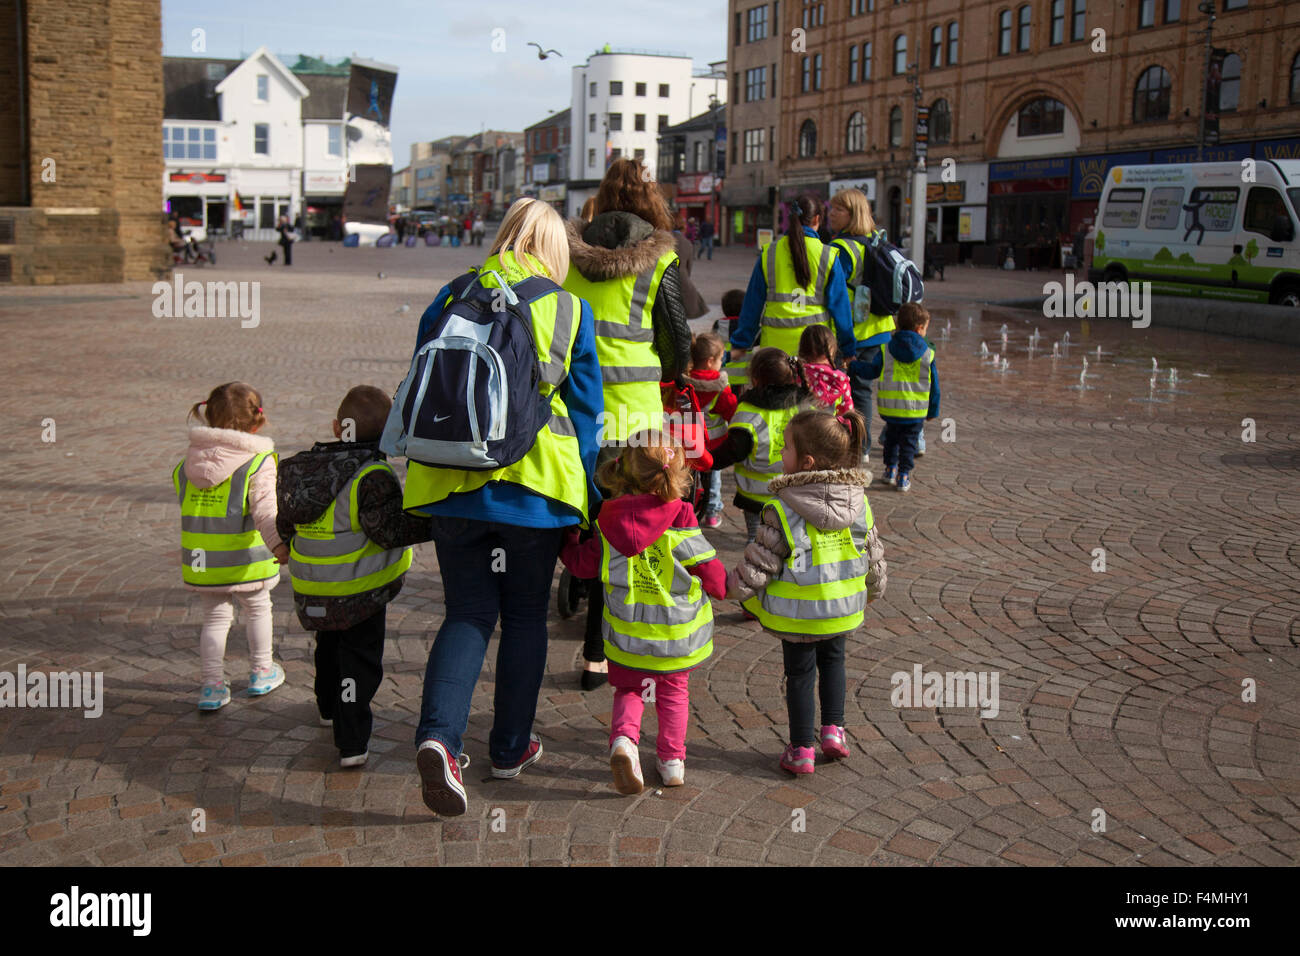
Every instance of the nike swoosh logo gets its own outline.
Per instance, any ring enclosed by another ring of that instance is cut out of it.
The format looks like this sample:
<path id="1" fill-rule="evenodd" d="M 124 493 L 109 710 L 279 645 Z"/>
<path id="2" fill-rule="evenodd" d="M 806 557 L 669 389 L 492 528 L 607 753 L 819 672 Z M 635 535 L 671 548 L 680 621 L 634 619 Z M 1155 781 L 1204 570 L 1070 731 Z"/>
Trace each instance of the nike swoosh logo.
<path id="1" fill-rule="evenodd" d="M 447 420 L 451 417 L 449 416 L 437 416 L 432 420 L 435 424 L 445 420 Z"/>

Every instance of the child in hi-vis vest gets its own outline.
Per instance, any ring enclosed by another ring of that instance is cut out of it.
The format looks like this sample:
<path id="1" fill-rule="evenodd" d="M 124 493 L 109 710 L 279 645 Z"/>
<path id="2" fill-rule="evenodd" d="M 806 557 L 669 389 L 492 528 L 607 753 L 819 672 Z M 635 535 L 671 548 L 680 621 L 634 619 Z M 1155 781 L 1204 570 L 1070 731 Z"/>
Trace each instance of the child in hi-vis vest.
<path id="1" fill-rule="evenodd" d="M 739 403 L 729 387 L 728 373 L 722 369 L 725 347 L 721 338 L 711 333 L 702 333 L 694 337 L 691 347 L 691 367 L 684 380 L 695 389 L 703 412 L 709 447 L 720 445 L 726 435 L 728 424 Z M 705 473 L 705 489 L 707 500 L 703 524 L 707 529 L 720 526 L 723 507 L 721 492 L 721 471 L 711 470 Z"/>
<path id="2" fill-rule="evenodd" d="M 824 757 L 841 758 L 849 755 L 844 733 L 845 647 L 848 636 L 863 624 L 865 606 L 885 591 L 886 565 L 865 492 L 872 475 L 858 466 L 865 427 L 861 414 L 849 409 L 838 414 L 816 410 L 800 413 L 787 424 L 782 459 L 783 474 L 769 483 L 773 498 L 763 507 L 761 527 L 728 580 L 728 594 L 758 618 L 764 629 L 782 639 L 791 738 L 779 766 L 795 775 L 814 772 L 814 741 L 819 738 Z M 820 731 L 813 724 L 818 700 L 821 708 Z"/>
<path id="3" fill-rule="evenodd" d="M 724 596 L 725 569 L 698 527 L 691 503 L 682 499 L 691 485 L 684 449 L 653 429 L 633 434 L 618 456 L 601 467 L 596 480 L 612 496 L 602 504 L 593 537 L 581 543 L 576 530 L 569 530 L 560 558 L 576 578 L 599 578 L 605 591 L 602 634 L 614 699 L 610 731 L 611 769 L 616 790 L 625 794 L 639 794 L 644 787 L 637 746 L 644 703 L 654 702 L 658 716 L 657 767 L 664 786 L 680 786 L 684 781 L 685 740 L 689 713 L 688 682 L 690 670 L 711 656 L 713 617 L 709 595 Z"/>
<path id="4" fill-rule="evenodd" d="M 188 451 L 171 475 L 181 510 L 181 562 L 184 584 L 202 594 L 203 622 L 200 638 L 201 687 L 198 703 L 199 710 L 217 710 L 231 702 L 231 688 L 224 676 L 224 654 L 237 600 L 243 609 L 249 649 L 250 674 L 247 693 L 253 697 L 268 693 L 283 684 L 285 672 L 272 658 L 271 590 L 279 580 L 279 565 L 288 560 L 288 551 L 276 530 L 276 459 L 273 440 L 256 434 L 267 422 L 259 392 L 245 383 L 235 382 L 214 387 L 207 400 L 191 406 L 190 416 L 206 424 L 190 428 Z"/>
<path id="5" fill-rule="evenodd" d="M 321 443 L 284 461 L 279 473 L 277 530 L 290 547 L 289 567 L 298 619 L 304 629 L 315 632 L 315 694 L 321 723 L 331 727 L 343 768 L 365 765 L 372 726 L 371 702 L 381 683 L 387 604 L 397 597 L 412 559 L 409 545 L 431 539 L 431 525 L 428 516 L 406 514 L 402 507 L 403 489 L 378 446 L 392 403 L 386 391 L 363 384 L 346 392 L 332 425 L 336 442 Z"/>

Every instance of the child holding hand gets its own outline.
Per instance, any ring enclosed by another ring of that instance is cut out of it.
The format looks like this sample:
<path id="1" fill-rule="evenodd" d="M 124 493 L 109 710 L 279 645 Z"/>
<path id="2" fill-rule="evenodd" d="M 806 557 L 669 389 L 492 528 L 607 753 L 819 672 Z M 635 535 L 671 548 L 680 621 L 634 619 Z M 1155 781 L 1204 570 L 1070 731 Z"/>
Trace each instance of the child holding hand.
<path id="1" fill-rule="evenodd" d="M 632 434 L 619 456 L 606 462 L 597 473 L 597 483 L 610 491 L 595 523 L 595 535 L 581 543 L 576 529 L 569 531 L 559 557 L 576 578 L 600 578 L 604 593 L 602 636 L 614 698 L 610 732 L 610 763 L 615 787 L 621 794 L 640 794 L 644 785 L 638 750 L 644 703 L 655 702 L 659 723 L 657 767 L 664 786 L 681 786 L 684 781 L 685 740 L 689 714 L 689 672 L 712 654 L 713 613 L 709 596 L 723 597 L 726 570 L 698 527 L 691 504 L 683 499 L 691 484 L 684 449 L 656 430 Z"/>
<path id="2" fill-rule="evenodd" d="M 864 623 L 866 605 L 885 592 L 887 567 L 864 489 L 871 483 L 871 473 L 856 467 L 866 428 L 860 413 L 850 410 L 837 416 L 823 411 L 802 411 L 786 427 L 782 458 L 783 474 L 769 483 L 773 498 L 764 505 L 757 535 L 746 549 L 740 565 L 728 576 L 728 596 L 736 598 L 782 643 L 791 738 L 779 765 L 792 774 L 812 774 L 815 765 L 814 740 L 819 737 L 824 757 L 843 758 L 849 755 L 844 731 L 845 653 L 847 638 Z M 814 718 L 818 697 L 821 705 L 821 731 L 815 731 Z"/>

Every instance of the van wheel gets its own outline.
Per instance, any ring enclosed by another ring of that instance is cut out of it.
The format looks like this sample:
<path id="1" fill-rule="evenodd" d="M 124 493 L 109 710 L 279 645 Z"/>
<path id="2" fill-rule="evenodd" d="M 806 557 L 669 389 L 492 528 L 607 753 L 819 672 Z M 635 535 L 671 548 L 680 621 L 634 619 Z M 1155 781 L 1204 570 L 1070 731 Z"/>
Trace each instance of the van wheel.
<path id="1" fill-rule="evenodd" d="M 1127 282 L 1127 273 L 1124 267 L 1116 265 L 1110 265 L 1104 270 L 1103 277 L 1104 281 L 1115 283 L 1123 283 Z"/>
<path id="2" fill-rule="evenodd" d="M 1300 308 L 1300 282 L 1286 281 L 1277 285 L 1273 290 L 1270 296 L 1270 304 L 1280 305 L 1292 308 Z"/>

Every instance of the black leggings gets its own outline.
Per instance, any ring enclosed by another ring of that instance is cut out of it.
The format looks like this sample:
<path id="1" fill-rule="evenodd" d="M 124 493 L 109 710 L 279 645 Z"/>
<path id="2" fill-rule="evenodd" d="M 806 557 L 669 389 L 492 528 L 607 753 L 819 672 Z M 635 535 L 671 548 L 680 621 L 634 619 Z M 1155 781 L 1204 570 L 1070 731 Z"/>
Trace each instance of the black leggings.
<path id="1" fill-rule="evenodd" d="M 782 641 L 785 673 L 787 682 L 786 693 L 790 725 L 790 741 L 794 746 L 811 747 L 816 739 L 814 687 L 816 683 L 821 706 L 822 725 L 842 726 L 844 717 L 844 700 L 846 689 L 845 660 L 846 635 L 809 643 Z"/>

